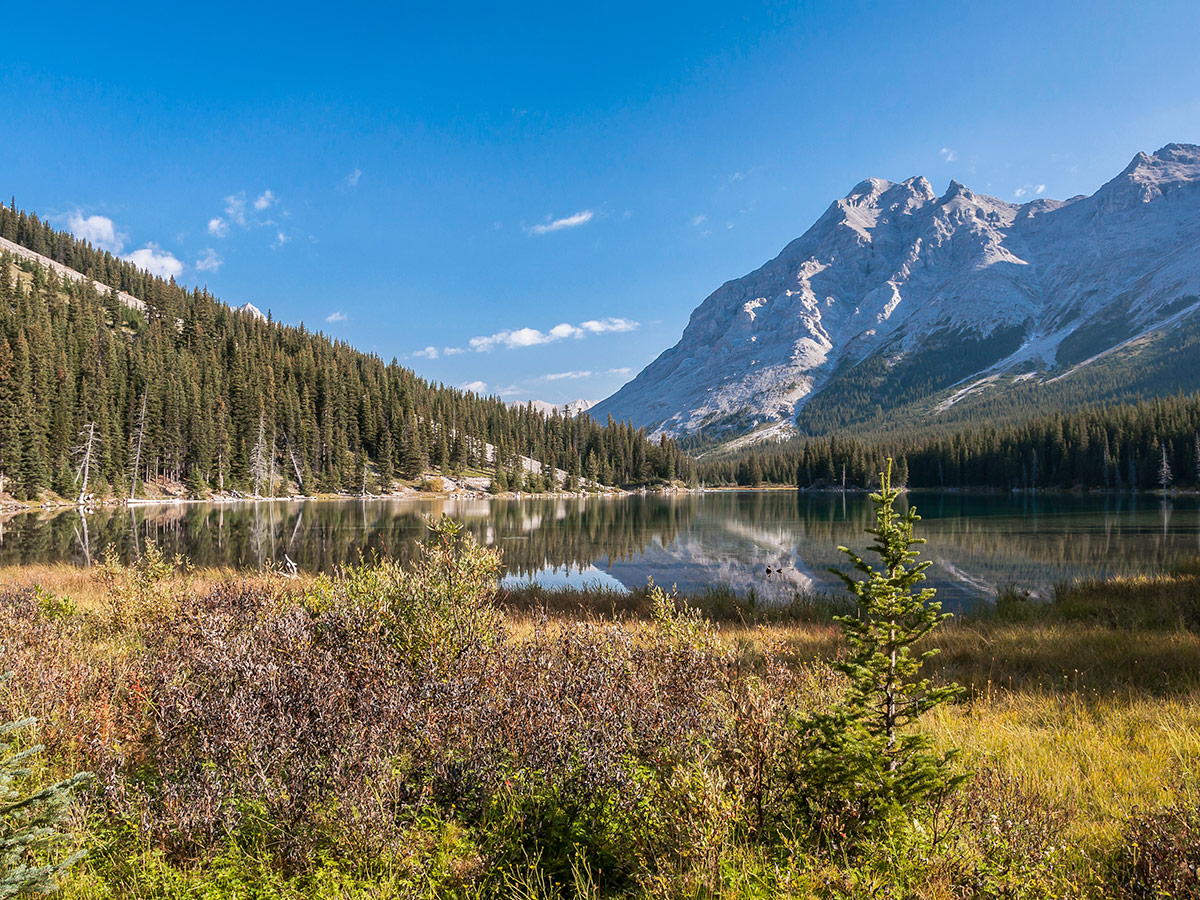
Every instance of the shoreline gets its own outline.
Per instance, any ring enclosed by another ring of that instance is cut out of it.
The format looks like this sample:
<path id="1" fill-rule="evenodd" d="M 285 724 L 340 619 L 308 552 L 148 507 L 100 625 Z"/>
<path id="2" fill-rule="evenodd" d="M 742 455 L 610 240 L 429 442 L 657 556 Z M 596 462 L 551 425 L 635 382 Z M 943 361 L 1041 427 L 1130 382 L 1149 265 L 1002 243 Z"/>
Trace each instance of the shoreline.
<path id="1" fill-rule="evenodd" d="M 292 494 L 284 496 L 265 496 L 218 494 L 205 497 L 172 496 L 152 498 L 107 498 L 86 503 L 64 501 L 18 501 L 9 499 L 0 501 L 0 514 L 14 514 L 34 512 L 60 512 L 75 509 L 90 513 L 99 509 L 174 506 L 201 504 L 232 506 L 265 503 L 298 503 L 362 501 L 567 499 L 609 498 L 654 495 L 702 495 L 708 493 L 770 493 L 793 492 L 799 495 L 868 495 L 875 489 L 860 487 L 811 487 L 799 488 L 794 485 L 765 484 L 758 486 L 727 485 L 698 487 L 664 486 L 635 489 L 615 488 L 588 491 L 506 492 L 493 493 L 485 490 L 468 490 L 429 492 L 410 488 L 386 494 Z M 1127 496 L 1165 499 L 1200 496 L 1200 490 L 1142 490 L 1136 491 L 1094 488 L 1049 488 L 1036 490 L 981 487 L 904 487 L 900 492 L 907 495 L 940 494 L 979 496 Z"/>
<path id="2" fill-rule="evenodd" d="M 294 494 L 283 496 L 258 496 L 219 494 L 206 497 L 108 498 L 86 503 L 39 501 L 16 501 L 0 502 L 0 513 L 59 512 L 77 510 L 87 513 L 102 509 L 156 507 L 201 504 L 230 506 L 266 503 L 300 503 L 362 501 L 465 500 L 568 499 L 611 498 L 655 494 L 667 495 L 701 493 L 700 489 L 659 487 L 650 489 L 610 489 L 589 491 L 507 492 L 494 493 L 476 490 L 429 492 L 411 489 L 385 494 Z"/>

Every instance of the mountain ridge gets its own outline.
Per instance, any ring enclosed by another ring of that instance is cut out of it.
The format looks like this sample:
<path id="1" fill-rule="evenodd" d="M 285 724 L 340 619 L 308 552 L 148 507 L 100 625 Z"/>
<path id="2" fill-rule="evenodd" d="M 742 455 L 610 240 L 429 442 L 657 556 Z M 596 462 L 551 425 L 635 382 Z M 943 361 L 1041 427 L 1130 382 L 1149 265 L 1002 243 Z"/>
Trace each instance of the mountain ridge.
<path id="1" fill-rule="evenodd" d="M 695 309 L 680 339 L 615 394 L 595 405 L 591 414 L 629 420 L 658 434 L 681 435 L 705 431 L 727 437 L 798 419 L 801 432 L 814 433 L 804 420 L 827 416 L 831 405 L 867 404 L 884 410 L 928 400 L 931 418 L 953 391 L 990 378 L 976 390 L 1005 390 L 1012 377 L 1055 379 L 1157 329 L 1190 320 L 1200 303 L 1200 146 L 1170 143 L 1153 154 L 1138 153 L 1124 170 L 1089 196 L 1012 203 L 974 191 L 954 179 L 940 197 L 922 175 L 897 182 L 869 177 L 831 204 L 814 224 L 763 266 L 718 288 Z"/>

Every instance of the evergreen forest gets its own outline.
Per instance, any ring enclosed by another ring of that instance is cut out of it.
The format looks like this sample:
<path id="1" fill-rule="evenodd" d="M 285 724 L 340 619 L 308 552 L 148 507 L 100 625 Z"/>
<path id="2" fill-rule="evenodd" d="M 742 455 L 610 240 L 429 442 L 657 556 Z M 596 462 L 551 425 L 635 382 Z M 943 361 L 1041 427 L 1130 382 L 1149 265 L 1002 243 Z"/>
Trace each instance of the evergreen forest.
<path id="1" fill-rule="evenodd" d="M 231 308 L 206 291 L 160 279 L 15 207 L 0 207 L 0 236 L 89 277 L 78 282 L 12 253 L 0 254 L 0 494 L 35 500 L 49 491 L 70 498 L 88 493 L 139 496 L 148 484 L 176 483 L 193 495 L 238 490 L 257 494 L 390 491 L 396 478 L 419 479 L 428 471 L 451 475 L 481 469 L 505 489 L 531 491 L 578 487 L 585 480 L 604 485 L 636 486 L 694 476 L 694 464 L 671 440 L 649 441 L 643 431 L 611 420 L 602 425 L 583 415 L 565 417 L 425 381 L 393 359 L 390 363 L 323 335 Z M 141 308 L 121 300 L 118 291 L 142 300 Z M 565 479 L 551 478 L 552 466 L 566 473 Z M 540 474 L 520 457 L 541 463 Z"/>
<path id="2" fill-rule="evenodd" d="M 796 485 L 802 490 L 870 487 L 886 458 L 895 458 L 897 482 L 914 488 L 1023 490 L 1070 489 L 1127 491 L 1200 488 L 1200 394 L 1182 395 L 1111 406 L 1088 406 L 1069 413 L 1056 413 L 1006 425 L 980 424 L 933 436 L 914 429 L 908 433 L 879 436 L 835 435 L 756 446 L 733 454 L 704 460 L 698 465 L 700 479 L 708 485 Z"/>

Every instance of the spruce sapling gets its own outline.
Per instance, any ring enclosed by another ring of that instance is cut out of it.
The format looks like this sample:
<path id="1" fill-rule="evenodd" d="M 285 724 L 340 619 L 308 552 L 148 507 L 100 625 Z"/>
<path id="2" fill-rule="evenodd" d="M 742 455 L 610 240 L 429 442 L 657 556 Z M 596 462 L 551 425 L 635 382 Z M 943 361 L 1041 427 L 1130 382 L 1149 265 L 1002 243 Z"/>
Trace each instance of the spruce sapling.
<path id="1" fill-rule="evenodd" d="M 917 561 L 915 546 L 925 541 L 913 535 L 918 516 L 912 507 L 902 516 L 893 508 L 900 492 L 893 483 L 890 458 L 878 492 L 870 496 L 875 505 L 875 527 L 866 530 L 876 538 L 870 549 L 879 556 L 882 568 L 876 569 L 847 547 L 839 547 L 863 578 L 833 569 L 857 600 L 857 614 L 837 617 L 850 652 L 837 666 L 850 679 L 845 698 L 831 710 L 812 715 L 801 723 L 801 768 L 805 802 L 818 841 L 844 846 L 857 834 L 894 821 L 898 815 L 911 819 L 919 802 L 956 786 L 965 776 L 953 774 L 950 764 L 957 752 L 934 753 L 929 737 L 909 730 L 921 714 L 956 696 L 962 689 L 956 685 L 936 687 L 919 670 L 938 650 L 915 651 L 915 645 L 951 615 L 942 612 L 933 589 L 913 590 L 931 563 Z"/>

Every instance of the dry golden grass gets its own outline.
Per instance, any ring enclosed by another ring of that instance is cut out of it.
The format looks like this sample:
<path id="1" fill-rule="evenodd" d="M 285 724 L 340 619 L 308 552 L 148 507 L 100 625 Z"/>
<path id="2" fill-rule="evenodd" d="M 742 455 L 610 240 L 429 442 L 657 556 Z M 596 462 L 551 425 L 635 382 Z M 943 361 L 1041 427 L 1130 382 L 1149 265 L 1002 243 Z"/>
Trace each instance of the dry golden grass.
<path id="1" fill-rule="evenodd" d="M 11 587 L 36 586 L 45 592 L 61 599 L 67 599 L 81 612 L 95 612 L 105 608 L 107 589 L 98 567 L 85 568 L 65 563 L 0 567 L 0 590 Z M 193 569 L 186 576 L 178 575 L 172 588 L 181 588 L 186 581 L 195 590 L 206 591 L 221 583 L 235 581 L 256 584 L 275 583 L 280 580 L 278 575 L 221 568 Z M 302 575 L 290 582 L 298 588 L 307 584 L 311 577 Z"/>
<path id="2" fill-rule="evenodd" d="M 923 725 L 944 746 L 962 748 L 967 767 L 980 767 L 986 762 L 1033 785 L 1068 812 L 1069 833 L 1063 838 L 1072 844 L 1098 846 L 1115 840 L 1132 809 L 1157 807 L 1177 801 L 1188 785 L 1200 784 L 1200 692 L 1171 697 L 1131 695 L 1099 699 L 1078 693 L 1011 692 L 1003 690 L 969 703 L 942 707 L 929 715 Z"/>

